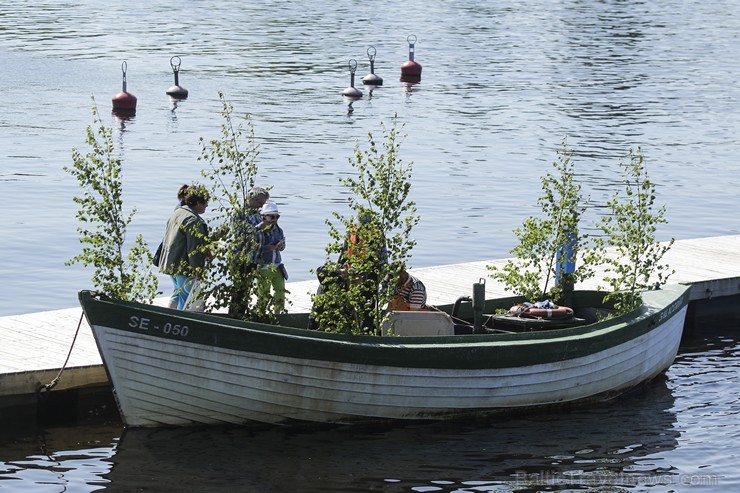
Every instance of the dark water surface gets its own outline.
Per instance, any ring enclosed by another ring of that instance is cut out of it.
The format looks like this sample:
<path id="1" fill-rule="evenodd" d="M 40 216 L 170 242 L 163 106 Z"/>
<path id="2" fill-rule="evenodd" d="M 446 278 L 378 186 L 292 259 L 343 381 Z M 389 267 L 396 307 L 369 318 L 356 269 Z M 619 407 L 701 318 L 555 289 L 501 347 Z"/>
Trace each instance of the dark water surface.
<path id="1" fill-rule="evenodd" d="M 738 394 L 740 350 L 737 327 L 711 331 L 685 342 L 675 364 L 662 376 L 643 387 L 610 402 L 585 409 L 553 411 L 467 422 L 436 423 L 367 428 L 298 429 L 277 427 L 148 429 L 124 430 L 116 418 L 92 421 L 84 426 L 17 429 L 0 429 L 0 489 L 40 492 L 77 492 L 103 490 L 133 492 L 225 491 L 264 492 L 484 492 L 591 491 L 670 492 L 693 491 L 724 493 L 740 488 L 737 438 L 740 433 Z"/>
<path id="2" fill-rule="evenodd" d="M 414 267 L 505 257 L 515 241 L 511 230 L 535 210 L 540 183 L 564 138 L 574 153 L 584 192 L 597 204 L 615 190 L 618 165 L 631 147 L 641 146 L 669 220 L 658 239 L 737 234 L 740 229 L 737 201 L 740 172 L 740 5 L 737 1 L 663 0 L 386 1 L 360 2 L 129 1 L 18 1 L 0 4 L 0 195 L 4 202 L 0 252 L 0 315 L 76 306 L 76 290 L 90 287 L 90 272 L 63 263 L 79 252 L 73 197 L 78 185 L 64 172 L 74 147 L 83 149 L 94 96 L 124 162 L 125 207 L 139 210 L 130 231 L 157 245 L 179 184 L 199 178 L 199 138 L 219 137 L 219 90 L 234 104 L 236 115 L 250 113 L 261 149 L 259 182 L 272 188 L 289 244 L 284 254 L 293 281 L 311 278 L 310 270 L 321 263 L 328 238 L 324 221 L 334 211 L 345 212 L 346 195 L 336 179 L 347 173 L 356 141 L 365 146 L 368 131 L 377 136 L 396 114 L 404 129 L 403 159 L 415 162 L 412 195 L 423 219 L 415 231 Z M 736 326 L 725 330 L 706 324 L 663 378 L 636 393 L 588 410 L 520 416 L 481 422 L 302 431 L 278 428 L 193 429 L 125 432 L 116 418 L 68 427 L 14 428 L 0 424 L 0 489 L 11 491 L 296 491 L 300 492 L 683 491 L 729 492 L 740 489 L 738 396 L 740 358 Z M 370 71 L 365 50 L 372 45 L 377 49 L 375 71 L 386 83 L 350 106 L 339 94 L 349 83 L 348 59 L 358 59 L 356 83 Z M 121 120 L 110 113 L 110 98 L 121 89 L 121 63 L 126 59 L 128 89 L 139 98 L 136 117 Z M 411 86 L 398 81 L 410 34 L 416 34 L 415 59 L 423 65 L 422 82 Z M 164 93 L 174 80 L 168 60 L 175 54 L 182 58 L 180 83 L 191 92 L 187 100 L 174 104 Z"/>
<path id="3" fill-rule="evenodd" d="M 515 240 L 511 231 L 535 210 L 542 177 L 565 138 L 575 155 L 585 194 L 598 204 L 616 189 L 618 164 L 632 147 L 641 146 L 670 223 L 659 231 L 659 240 L 733 234 L 740 230 L 736 191 L 740 182 L 740 63 L 740 8 L 735 1 L 668 0 L 664 1 L 454 1 L 290 2 L 281 0 L 184 2 L 80 0 L 66 3 L 20 0 L 0 7 L 0 195 L 5 201 L 0 249 L 0 276 L 6 289 L 0 300 L 0 315 L 76 306 L 76 291 L 90 287 L 90 271 L 63 263 L 79 252 L 73 197 L 78 185 L 61 168 L 71 165 L 71 148 L 87 149 L 84 141 L 94 96 L 124 162 L 125 207 L 138 210 L 129 236 L 141 233 L 150 244 L 158 244 L 178 186 L 200 177 L 199 140 L 219 137 L 219 90 L 234 104 L 236 116 L 250 112 L 260 150 L 259 184 L 273 186 L 273 197 L 283 211 L 281 222 L 287 236 L 286 263 L 293 280 L 311 279 L 310 269 L 322 264 L 328 237 L 324 221 L 333 211 L 346 212 L 346 196 L 337 178 L 350 171 L 348 161 L 357 142 L 366 149 L 368 131 L 378 137 L 396 114 L 406 136 L 401 158 L 414 162 L 413 197 L 423 220 L 414 231 L 413 267 L 506 257 Z M 127 89 L 139 98 L 136 116 L 126 121 L 110 115 L 111 97 L 122 89 L 121 62 L 127 61 Z M 410 86 L 399 81 L 400 65 L 408 58 L 408 35 L 416 35 L 415 58 L 423 67 L 421 83 Z M 181 56 L 179 83 L 190 91 L 188 100 L 173 104 L 164 92 L 174 83 L 170 57 Z M 351 83 L 347 60 L 357 59 L 356 84 L 365 96 L 350 107 L 339 93 Z M 369 72 L 367 48 L 376 47 L 375 71 L 385 84 L 371 92 L 358 82 Z"/>

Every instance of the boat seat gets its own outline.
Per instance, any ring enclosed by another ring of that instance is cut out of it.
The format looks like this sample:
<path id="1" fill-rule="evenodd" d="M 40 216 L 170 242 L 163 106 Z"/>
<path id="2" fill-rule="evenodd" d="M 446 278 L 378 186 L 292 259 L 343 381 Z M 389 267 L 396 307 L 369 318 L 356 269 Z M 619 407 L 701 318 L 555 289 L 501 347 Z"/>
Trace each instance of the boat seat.
<path id="1" fill-rule="evenodd" d="M 383 325 L 383 335 L 412 336 L 446 336 L 455 334 L 454 324 L 449 314 L 439 311 L 392 311 L 390 317 L 390 322 Z"/>

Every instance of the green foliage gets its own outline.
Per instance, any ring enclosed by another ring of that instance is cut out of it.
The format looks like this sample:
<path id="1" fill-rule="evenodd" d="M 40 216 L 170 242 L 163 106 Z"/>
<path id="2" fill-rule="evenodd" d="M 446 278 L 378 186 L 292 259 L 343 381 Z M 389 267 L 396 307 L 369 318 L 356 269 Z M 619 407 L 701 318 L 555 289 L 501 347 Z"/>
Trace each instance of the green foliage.
<path id="1" fill-rule="evenodd" d="M 395 116 L 391 128 L 383 127 L 384 140 L 379 148 L 372 134 L 368 134 L 369 149 L 362 151 L 357 143 L 353 157 L 349 161 L 355 172 L 353 176 L 339 180 L 349 193 L 348 203 L 351 215 L 333 214 L 334 222 L 327 220 L 331 242 L 326 246 L 327 260 L 318 276 L 326 275 L 336 282 L 324 282 L 325 292 L 315 295 L 313 316 L 323 331 L 350 333 L 376 332 L 386 316 L 385 307 L 394 294 L 395 281 L 408 260 L 415 241 L 411 239 L 411 230 L 418 222 L 415 203 L 409 200 L 412 163 L 404 164 L 399 155 L 401 141 Z M 333 255 L 341 255 L 338 261 L 330 260 Z"/>
<path id="2" fill-rule="evenodd" d="M 603 263 L 606 267 L 606 275 L 604 279 L 609 285 L 612 292 L 608 297 L 614 299 L 619 314 L 629 312 L 641 304 L 641 292 L 647 289 L 656 288 L 666 283 L 668 278 L 674 271 L 660 261 L 672 245 L 674 238 L 666 244 L 658 243 L 655 236 L 658 225 L 666 223 L 665 217 L 665 206 L 655 210 L 655 186 L 648 176 L 641 149 L 635 150 L 629 149 L 629 163 L 620 163 L 625 175 L 623 191 L 614 194 L 607 204 L 611 214 L 603 216 L 596 226 L 603 231 L 604 236 L 596 239 L 597 248 L 592 261 Z M 613 255 L 606 254 L 606 248 L 613 248 Z"/>
<path id="3" fill-rule="evenodd" d="M 541 180 L 543 193 L 537 200 L 542 212 L 539 216 L 526 218 L 521 228 L 513 230 L 520 242 L 510 251 L 515 258 L 506 262 L 503 267 L 487 266 L 493 273 L 489 276 L 503 283 L 507 289 L 532 301 L 548 298 L 557 299 L 562 296 L 562 286 L 593 276 L 593 270 L 587 265 L 578 265 L 574 273 L 560 279 L 557 286 L 548 287 L 556 272 L 557 249 L 573 240 L 575 247 L 571 250 L 563 250 L 562 263 L 574 262 L 579 249 L 585 242 L 585 238 L 579 234 L 579 222 L 582 212 L 581 185 L 576 183 L 572 153 L 568 152 L 565 141 L 561 148 L 558 152 L 557 160 L 552 163 L 553 173 L 548 172 Z"/>
<path id="4" fill-rule="evenodd" d="M 520 243 L 510 251 L 515 257 L 500 268 L 489 266 L 491 277 L 504 283 L 508 289 L 531 300 L 549 298 L 557 300 L 562 297 L 562 286 L 571 286 L 594 276 L 596 267 L 604 266 L 605 273 L 604 280 L 611 289 L 605 299 L 614 303 L 617 314 L 627 313 L 642 304 L 642 291 L 664 284 L 673 271 L 660 261 L 673 244 L 673 238 L 666 244 L 658 243 L 655 236 L 658 225 L 665 223 L 665 206 L 655 211 L 655 188 L 646 171 L 644 160 L 640 150 L 629 152 L 630 163 L 619 163 L 625 175 L 623 190 L 614 194 L 606 205 L 610 213 L 601 217 L 595 224 L 602 234 L 591 239 L 579 233 L 578 224 L 581 217 L 581 186 L 575 183 L 571 157 L 564 144 L 553 167 L 557 173 L 544 176 L 542 180 L 543 194 L 538 201 L 542 211 L 541 217 L 526 218 L 522 227 L 514 230 Z M 568 241 L 571 232 L 576 246 L 561 262 L 579 260 L 576 271 L 560 281 L 558 287 L 548 290 L 547 286 L 555 271 L 555 263 L 558 247 Z"/>
<path id="5" fill-rule="evenodd" d="M 95 288 L 114 298 L 125 300 L 133 300 L 151 303 L 157 292 L 157 277 L 149 268 L 151 261 L 151 253 L 141 234 L 137 235 L 133 245 L 128 252 L 124 253 L 127 229 L 136 213 L 134 209 L 128 216 L 123 212 L 122 189 L 122 162 L 114 156 L 112 129 L 104 127 L 93 98 L 93 120 L 97 130 L 88 125 L 86 143 L 91 148 L 85 155 L 76 149 L 72 150 L 73 165 L 63 169 L 77 179 L 83 194 L 72 199 L 79 207 L 76 217 L 82 225 L 77 228 L 82 246 L 82 252 L 68 261 L 66 265 L 77 263 L 94 266 L 92 281 Z"/>
<path id="6" fill-rule="evenodd" d="M 256 312 L 253 298 L 255 291 L 255 272 L 249 269 L 252 253 L 256 247 L 253 238 L 253 231 L 246 222 L 248 192 L 254 185 L 260 148 L 255 142 L 253 125 L 248 114 L 243 117 L 246 127 L 240 122 L 235 126 L 232 105 L 227 102 L 223 94 L 218 93 L 222 104 L 221 115 L 223 119 L 220 138 L 207 141 L 201 137 L 201 156 L 197 159 L 209 165 L 201 174 L 208 180 L 212 198 L 210 213 L 213 218 L 212 223 L 216 224 L 208 248 L 212 253 L 207 264 L 207 275 L 203 276 L 203 296 L 208 300 L 209 308 L 229 307 L 231 315 L 243 318 L 261 318 L 272 312 L 269 306 Z"/>

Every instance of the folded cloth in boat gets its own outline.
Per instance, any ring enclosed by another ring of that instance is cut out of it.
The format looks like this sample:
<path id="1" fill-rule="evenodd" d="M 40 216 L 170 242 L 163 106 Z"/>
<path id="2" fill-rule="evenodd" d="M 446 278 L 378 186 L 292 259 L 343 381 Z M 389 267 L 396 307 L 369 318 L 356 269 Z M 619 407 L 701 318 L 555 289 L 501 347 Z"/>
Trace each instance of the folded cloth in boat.
<path id="1" fill-rule="evenodd" d="M 548 309 L 556 309 L 560 307 L 549 300 L 545 300 L 543 301 L 539 301 L 534 303 L 530 302 L 525 302 L 521 304 L 529 308 Z"/>

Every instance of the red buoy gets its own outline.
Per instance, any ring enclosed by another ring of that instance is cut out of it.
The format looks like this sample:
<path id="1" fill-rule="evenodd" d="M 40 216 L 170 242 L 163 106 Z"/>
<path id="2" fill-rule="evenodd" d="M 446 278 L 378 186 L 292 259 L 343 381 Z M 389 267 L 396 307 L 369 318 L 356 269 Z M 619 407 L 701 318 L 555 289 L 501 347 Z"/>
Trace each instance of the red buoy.
<path id="1" fill-rule="evenodd" d="M 115 110 L 136 110 L 137 99 L 134 95 L 125 91 L 122 91 L 113 96 L 112 101 L 114 111 Z"/>
<path id="2" fill-rule="evenodd" d="M 132 111 L 136 109 L 137 97 L 126 91 L 126 75 L 127 63 L 124 61 L 122 65 L 123 80 L 122 85 L 122 91 L 114 95 L 112 99 L 113 109 L 115 111 L 119 110 Z"/>
<path id="3" fill-rule="evenodd" d="M 421 78 L 422 66 L 418 63 L 414 61 L 414 46 L 417 39 L 415 35 L 410 35 L 407 39 L 409 46 L 409 58 L 401 67 L 401 81 L 408 82 L 418 82 Z"/>

